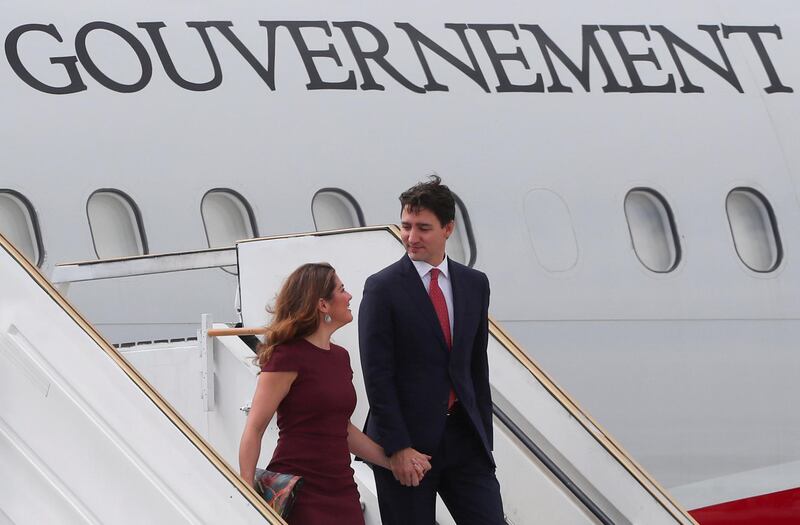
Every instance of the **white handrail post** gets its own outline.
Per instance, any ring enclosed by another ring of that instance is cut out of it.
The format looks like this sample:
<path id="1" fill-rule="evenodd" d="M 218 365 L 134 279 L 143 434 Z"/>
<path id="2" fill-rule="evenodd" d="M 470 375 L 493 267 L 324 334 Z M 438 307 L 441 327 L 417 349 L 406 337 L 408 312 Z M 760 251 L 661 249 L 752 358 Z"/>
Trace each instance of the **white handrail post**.
<path id="1" fill-rule="evenodd" d="M 213 411 L 215 407 L 214 378 L 214 342 L 213 338 L 208 336 L 208 332 L 213 323 L 211 314 L 203 314 L 201 318 L 201 326 L 197 337 L 200 348 L 201 360 L 201 394 L 204 401 L 204 410 L 207 412 Z"/>

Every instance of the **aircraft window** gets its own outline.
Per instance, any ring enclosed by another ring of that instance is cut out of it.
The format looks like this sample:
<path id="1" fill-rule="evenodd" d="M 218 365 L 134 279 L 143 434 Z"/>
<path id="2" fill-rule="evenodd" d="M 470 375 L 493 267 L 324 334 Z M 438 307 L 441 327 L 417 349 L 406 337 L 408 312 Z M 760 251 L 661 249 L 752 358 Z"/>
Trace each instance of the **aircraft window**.
<path id="1" fill-rule="evenodd" d="M 448 256 L 460 263 L 473 267 L 477 256 L 474 235 L 472 227 L 467 210 L 463 202 L 458 196 L 454 194 L 456 203 L 455 218 L 455 230 L 448 240 L 447 245 L 447 252 Z"/>
<path id="2" fill-rule="evenodd" d="M 726 202 L 726 209 L 735 248 L 742 262 L 752 270 L 758 272 L 770 272 L 778 267 L 782 258 L 782 247 L 774 213 L 769 203 L 762 194 L 751 188 L 736 188 L 729 193 Z"/>
<path id="3" fill-rule="evenodd" d="M 149 253 L 140 212 L 133 200 L 127 195 L 119 190 L 109 189 L 103 189 L 95 191 L 89 198 L 87 204 L 87 213 L 96 255 L 102 259 L 142 255 Z"/>
<path id="4" fill-rule="evenodd" d="M 554 192 L 548 189 L 536 189 L 531 191 L 526 195 L 524 203 L 526 222 L 532 247 L 539 264 L 549 272 L 566 272 L 575 266 L 578 260 L 578 248 L 571 217 L 568 207 L 562 198 Z"/>
<path id="5" fill-rule="evenodd" d="M 326 188 L 318 191 L 312 199 L 312 214 L 316 231 L 332 230 L 357 227 L 365 225 L 363 213 L 358 203 L 348 192 L 335 188 Z"/>
<path id="6" fill-rule="evenodd" d="M 240 194 L 231 189 L 213 189 L 206 193 L 201 202 L 201 212 L 209 248 L 235 245 L 235 241 L 256 237 L 258 233 L 255 219 L 252 209 L 246 199 Z"/>
<path id="7" fill-rule="evenodd" d="M 666 200 L 658 193 L 651 189 L 639 188 L 630 191 L 625 198 L 624 207 L 630 234 L 634 250 L 641 263 L 651 271 L 662 273 L 671 271 L 676 267 L 680 260 L 681 251 L 672 212 Z"/>
<path id="8" fill-rule="evenodd" d="M 40 267 L 44 259 L 44 254 L 38 222 L 34 209 L 28 200 L 17 192 L 10 190 L 0 190 L 0 232 L 9 241 L 31 262 Z"/>

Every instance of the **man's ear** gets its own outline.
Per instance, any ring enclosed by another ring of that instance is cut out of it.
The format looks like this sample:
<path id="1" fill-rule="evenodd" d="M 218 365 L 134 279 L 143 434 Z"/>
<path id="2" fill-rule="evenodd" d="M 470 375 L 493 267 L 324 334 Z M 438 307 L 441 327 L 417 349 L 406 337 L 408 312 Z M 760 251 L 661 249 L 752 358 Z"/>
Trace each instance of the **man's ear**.
<path id="1" fill-rule="evenodd" d="M 447 224 L 445 225 L 445 229 L 446 237 L 449 238 L 452 234 L 454 230 L 455 226 L 455 224 L 454 220 L 452 220 Z"/>

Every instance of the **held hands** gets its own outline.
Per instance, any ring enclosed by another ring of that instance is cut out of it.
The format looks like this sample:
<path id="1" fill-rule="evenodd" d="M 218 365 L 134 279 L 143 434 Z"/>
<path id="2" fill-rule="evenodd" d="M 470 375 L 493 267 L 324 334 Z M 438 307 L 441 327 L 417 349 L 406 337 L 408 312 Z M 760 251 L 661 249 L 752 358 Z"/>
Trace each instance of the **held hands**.
<path id="1" fill-rule="evenodd" d="M 418 486 L 425 475 L 431 468 L 430 459 L 432 457 L 421 453 L 410 447 L 398 451 L 389 457 L 389 466 L 395 478 L 404 486 Z"/>

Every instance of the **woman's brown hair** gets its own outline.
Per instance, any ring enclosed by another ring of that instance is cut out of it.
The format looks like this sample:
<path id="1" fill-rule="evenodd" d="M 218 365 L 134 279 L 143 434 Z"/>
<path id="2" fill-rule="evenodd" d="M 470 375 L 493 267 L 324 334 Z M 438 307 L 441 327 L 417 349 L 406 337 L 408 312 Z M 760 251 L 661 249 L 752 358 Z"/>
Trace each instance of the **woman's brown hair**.
<path id="1" fill-rule="evenodd" d="M 301 266 L 291 273 L 284 283 L 276 299 L 274 307 L 267 310 L 273 315 L 271 323 L 267 326 L 264 342 L 258 345 L 257 361 L 260 367 L 266 364 L 276 346 L 294 339 L 309 336 L 317 329 L 319 322 L 318 299 L 332 300 L 335 289 L 335 270 L 329 263 L 308 263 Z"/>

